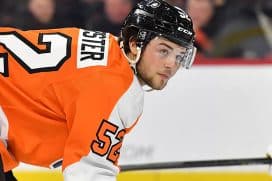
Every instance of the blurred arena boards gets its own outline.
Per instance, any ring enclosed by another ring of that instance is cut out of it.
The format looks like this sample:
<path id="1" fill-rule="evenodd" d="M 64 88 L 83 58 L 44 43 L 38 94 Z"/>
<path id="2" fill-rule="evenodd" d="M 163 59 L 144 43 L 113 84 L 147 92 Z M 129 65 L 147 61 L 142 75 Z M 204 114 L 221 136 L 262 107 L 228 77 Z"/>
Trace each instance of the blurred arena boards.
<path id="1" fill-rule="evenodd" d="M 265 156 L 268 146 L 272 143 L 271 131 L 272 125 L 271 117 L 272 97 L 272 65 L 243 65 L 235 66 L 231 65 L 227 66 L 213 65 L 215 66 L 196 66 L 188 71 L 180 71 L 177 76 L 170 80 L 168 87 L 162 91 L 157 91 L 146 93 L 145 100 L 145 108 L 141 119 L 132 132 L 125 138 L 120 162 L 125 164 L 132 163 L 158 162 L 169 161 L 182 161 L 239 158 L 256 157 L 261 157 Z"/>

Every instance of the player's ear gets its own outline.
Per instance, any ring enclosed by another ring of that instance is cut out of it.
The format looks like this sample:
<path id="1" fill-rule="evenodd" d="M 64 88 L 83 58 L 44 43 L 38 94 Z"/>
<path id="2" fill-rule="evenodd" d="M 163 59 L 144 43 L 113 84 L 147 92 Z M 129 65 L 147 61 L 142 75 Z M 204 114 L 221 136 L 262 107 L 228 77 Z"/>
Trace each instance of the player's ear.
<path id="1" fill-rule="evenodd" d="M 133 57 L 137 55 L 137 48 L 136 39 L 135 38 L 131 38 L 129 42 L 130 53 L 131 53 Z"/>

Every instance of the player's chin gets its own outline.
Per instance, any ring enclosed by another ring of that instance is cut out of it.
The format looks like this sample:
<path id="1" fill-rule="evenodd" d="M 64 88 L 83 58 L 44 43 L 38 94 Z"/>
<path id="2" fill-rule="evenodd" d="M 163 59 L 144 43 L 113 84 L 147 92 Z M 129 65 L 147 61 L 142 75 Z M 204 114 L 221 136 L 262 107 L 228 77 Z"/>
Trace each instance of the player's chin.
<path id="1" fill-rule="evenodd" d="M 168 81 L 164 80 L 157 80 L 159 81 L 153 81 L 151 86 L 150 84 L 150 86 L 155 90 L 161 90 L 165 88 L 167 84 Z"/>

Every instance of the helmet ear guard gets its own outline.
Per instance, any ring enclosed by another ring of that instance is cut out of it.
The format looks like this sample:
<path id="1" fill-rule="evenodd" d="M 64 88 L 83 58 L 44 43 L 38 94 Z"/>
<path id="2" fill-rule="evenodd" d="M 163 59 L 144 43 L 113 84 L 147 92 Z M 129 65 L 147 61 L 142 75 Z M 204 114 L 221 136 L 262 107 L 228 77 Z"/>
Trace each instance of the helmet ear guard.
<path id="1" fill-rule="evenodd" d="M 137 47 L 142 48 L 152 39 L 157 36 L 163 37 L 181 46 L 186 48 L 186 52 L 183 58 L 181 63 L 183 67 L 187 69 L 191 67 L 193 63 L 196 53 L 196 49 L 193 45 L 195 33 L 193 29 L 193 24 L 191 19 L 187 13 L 181 9 L 177 7 L 172 6 L 166 2 L 162 0 L 143 0 L 137 4 L 135 8 L 130 12 L 125 21 L 121 30 L 121 38 L 125 41 L 129 41 L 126 40 L 129 29 L 133 27 L 139 31 L 135 34 L 137 43 Z"/>
<path id="2" fill-rule="evenodd" d="M 137 47 L 143 48 L 149 41 L 155 37 L 156 37 L 155 33 L 147 30 L 141 29 L 138 31 L 137 38 Z"/>

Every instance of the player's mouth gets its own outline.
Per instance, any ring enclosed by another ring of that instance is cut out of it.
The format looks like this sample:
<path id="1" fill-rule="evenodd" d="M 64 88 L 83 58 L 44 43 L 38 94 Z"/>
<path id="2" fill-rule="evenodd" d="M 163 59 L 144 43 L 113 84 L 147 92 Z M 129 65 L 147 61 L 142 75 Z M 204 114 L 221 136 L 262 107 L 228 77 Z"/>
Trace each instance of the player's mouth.
<path id="1" fill-rule="evenodd" d="M 170 79 L 170 74 L 164 73 L 160 73 L 158 74 L 162 79 L 166 80 Z"/>

